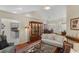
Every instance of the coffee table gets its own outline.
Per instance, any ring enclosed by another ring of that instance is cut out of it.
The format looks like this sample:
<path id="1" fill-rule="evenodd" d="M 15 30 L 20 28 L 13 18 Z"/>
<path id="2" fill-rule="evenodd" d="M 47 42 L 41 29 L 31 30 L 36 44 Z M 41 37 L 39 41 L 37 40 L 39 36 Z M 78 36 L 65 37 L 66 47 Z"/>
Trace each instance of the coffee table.
<path id="1" fill-rule="evenodd" d="M 58 53 L 59 50 L 58 47 L 47 44 L 42 42 L 41 44 L 41 48 L 36 50 L 34 53 Z"/>

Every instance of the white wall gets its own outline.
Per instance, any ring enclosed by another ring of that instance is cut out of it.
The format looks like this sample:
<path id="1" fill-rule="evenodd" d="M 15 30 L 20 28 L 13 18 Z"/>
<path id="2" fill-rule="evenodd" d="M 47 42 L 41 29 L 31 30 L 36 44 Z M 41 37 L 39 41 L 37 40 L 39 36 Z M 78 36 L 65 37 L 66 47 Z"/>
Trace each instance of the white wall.
<path id="1" fill-rule="evenodd" d="M 67 6 L 67 35 L 74 37 L 79 38 L 79 30 L 74 30 L 70 29 L 70 19 L 79 17 L 79 5 L 69 5 L 71 6 Z M 72 40 L 67 40 L 72 43 L 73 43 L 73 49 L 78 52 L 79 52 L 79 43 L 71 41 Z"/>
<path id="2" fill-rule="evenodd" d="M 12 38 L 13 35 L 11 33 L 11 23 L 15 21 L 17 21 L 14 23 L 18 22 L 20 25 L 20 22 L 15 20 L 11 19 L 2 18 L 1 21 L 1 23 L 5 25 L 4 29 L 1 29 L 1 32 L 4 31 L 4 36 L 5 34 L 7 38 L 6 38 L 8 43 L 14 43 L 14 45 L 15 45 L 19 44 L 20 40 L 20 38 L 16 39 Z M 19 29 L 19 28 L 18 27 L 18 29 Z"/>
<path id="3" fill-rule="evenodd" d="M 66 11 L 67 13 L 66 8 L 66 6 L 62 5 L 64 6 L 58 5 L 60 6 L 52 6 L 50 10 L 42 10 L 38 12 L 41 16 L 42 19 L 45 19 L 42 21 L 49 25 L 48 27 L 49 27 L 53 28 L 54 32 L 59 33 L 61 33 L 61 31 L 66 30 L 66 16 L 67 18 Z M 64 24 L 64 25 L 63 26 L 63 24 Z"/>
<path id="4" fill-rule="evenodd" d="M 54 20 L 51 22 L 47 24 L 51 24 L 51 26 L 53 29 L 55 33 L 61 33 L 62 31 L 66 31 L 66 17 L 62 17 L 64 18 Z M 49 27 L 50 27 L 50 26 L 49 25 Z"/>
<path id="5" fill-rule="evenodd" d="M 72 5 L 74 6 L 67 6 L 67 35 L 69 35 L 75 37 L 79 37 L 79 30 L 71 30 L 70 27 L 70 19 L 74 18 L 79 17 L 79 6 L 75 5 L 76 6 Z"/>
<path id="6" fill-rule="evenodd" d="M 7 21 L 5 23 L 9 21 L 7 20 L 12 20 L 13 19 L 19 21 L 20 21 L 19 29 L 20 29 L 19 35 L 20 39 L 20 41 L 16 44 L 19 44 L 27 42 L 29 39 L 29 29 L 25 29 L 26 25 L 28 28 L 29 24 L 29 21 L 34 21 L 32 20 L 36 21 L 40 21 L 40 19 L 32 18 L 26 17 L 22 15 L 13 14 L 8 12 L 2 11 L 0 11 L 0 19 L 6 19 Z M 16 40 L 15 42 L 17 42 Z M 8 24 L 8 26 L 9 26 L 9 25 Z M 8 36 L 9 36 L 9 35 L 8 34 Z M 9 40 L 8 39 L 8 41 L 9 41 Z M 11 40 L 10 39 L 10 41 L 11 41 Z"/>
<path id="7" fill-rule="evenodd" d="M 25 17 L 21 15 L 17 15 L 6 12 L 2 11 L 0 11 L 0 19 L 4 18 L 7 19 L 7 22 L 9 18 L 11 21 L 13 19 L 17 20 L 21 22 L 20 25 L 20 35 L 19 33 L 20 37 L 20 42 L 18 43 L 23 43 L 28 41 L 28 37 L 27 39 L 28 36 L 24 35 L 26 34 L 25 31 L 25 26 L 27 23 L 26 17 Z"/>

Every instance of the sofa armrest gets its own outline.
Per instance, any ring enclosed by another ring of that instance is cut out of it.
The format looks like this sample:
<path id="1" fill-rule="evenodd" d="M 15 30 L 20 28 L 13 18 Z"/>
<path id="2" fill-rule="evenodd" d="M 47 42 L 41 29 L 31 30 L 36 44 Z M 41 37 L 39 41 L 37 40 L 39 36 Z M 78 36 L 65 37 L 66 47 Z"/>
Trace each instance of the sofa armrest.
<path id="1" fill-rule="evenodd" d="M 10 46 L 5 48 L 1 50 L 0 49 L 0 53 L 15 53 L 15 46 Z"/>
<path id="2" fill-rule="evenodd" d="M 68 41 L 64 41 L 63 45 L 64 53 L 69 53 L 71 48 L 73 48 L 73 45 L 72 44 L 67 42 Z"/>

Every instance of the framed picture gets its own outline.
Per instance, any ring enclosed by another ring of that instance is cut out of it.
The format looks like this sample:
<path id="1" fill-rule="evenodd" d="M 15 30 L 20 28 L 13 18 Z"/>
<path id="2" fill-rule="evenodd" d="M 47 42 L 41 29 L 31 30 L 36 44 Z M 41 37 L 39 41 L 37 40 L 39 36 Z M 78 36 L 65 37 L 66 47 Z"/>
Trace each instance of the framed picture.
<path id="1" fill-rule="evenodd" d="M 79 30 L 79 16 L 78 18 L 74 18 L 70 20 L 70 28 L 73 30 Z"/>

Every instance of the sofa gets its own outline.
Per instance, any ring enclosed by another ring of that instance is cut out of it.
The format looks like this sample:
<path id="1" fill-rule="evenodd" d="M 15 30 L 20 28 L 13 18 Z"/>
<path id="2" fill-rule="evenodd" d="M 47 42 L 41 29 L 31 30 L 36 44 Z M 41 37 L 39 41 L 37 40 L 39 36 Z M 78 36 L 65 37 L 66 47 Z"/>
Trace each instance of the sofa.
<path id="1" fill-rule="evenodd" d="M 0 49 L 0 53 L 15 53 L 15 46 L 9 46 L 5 48 L 1 50 Z"/>
<path id="2" fill-rule="evenodd" d="M 47 43 L 47 44 L 55 46 L 60 47 L 62 48 L 63 46 L 63 42 L 66 41 L 66 38 L 63 36 L 55 34 L 42 34 L 42 42 Z"/>

